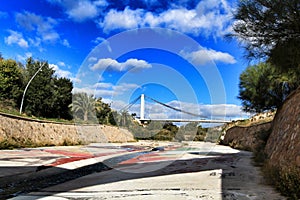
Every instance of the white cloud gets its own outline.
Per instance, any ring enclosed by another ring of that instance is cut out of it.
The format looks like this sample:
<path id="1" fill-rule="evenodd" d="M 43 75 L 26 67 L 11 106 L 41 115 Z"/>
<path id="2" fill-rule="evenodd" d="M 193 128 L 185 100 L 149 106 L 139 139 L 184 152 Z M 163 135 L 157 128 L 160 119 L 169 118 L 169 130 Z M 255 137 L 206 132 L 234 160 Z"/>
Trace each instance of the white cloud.
<path id="1" fill-rule="evenodd" d="M 42 37 L 43 41 L 50 42 L 56 42 L 59 38 L 60 37 L 58 33 L 56 32 L 51 32 L 47 33 L 42 33 Z"/>
<path id="2" fill-rule="evenodd" d="M 104 99 L 106 103 L 110 103 L 111 104 L 111 108 L 117 111 L 119 111 L 126 106 L 127 106 L 128 103 L 123 102 L 125 101 L 111 99 L 107 99 L 103 98 L 103 101 Z"/>
<path id="3" fill-rule="evenodd" d="M 121 63 L 116 60 L 109 58 L 105 58 L 103 59 L 99 59 L 98 62 L 91 67 L 92 70 L 102 70 L 107 69 L 115 71 L 122 71 L 135 70 L 142 69 L 151 68 L 151 64 L 150 64 L 143 60 L 133 59 L 129 59 L 124 62 L 121 62 Z"/>
<path id="4" fill-rule="evenodd" d="M 63 62 L 61 61 L 57 63 L 59 66 L 64 67 L 67 65 Z"/>
<path id="5" fill-rule="evenodd" d="M 78 83 L 78 84 L 82 82 L 82 80 L 76 77 L 71 77 L 70 80 L 74 83 Z"/>
<path id="6" fill-rule="evenodd" d="M 109 83 L 101 82 L 100 83 L 96 83 L 93 87 L 96 89 L 101 89 L 99 88 L 104 89 L 112 89 L 113 85 L 114 84 Z"/>
<path id="7" fill-rule="evenodd" d="M 31 46 L 39 47 L 41 43 L 41 39 L 38 37 L 34 38 L 36 39 L 29 38 L 28 40 Z"/>
<path id="8" fill-rule="evenodd" d="M 67 47 L 71 47 L 67 39 L 64 39 L 62 42 L 63 45 Z"/>
<path id="9" fill-rule="evenodd" d="M 28 42 L 24 39 L 22 33 L 20 33 L 15 31 L 9 30 L 10 35 L 7 37 L 5 37 L 5 43 L 9 45 L 16 44 L 19 46 L 23 48 L 28 48 L 29 46 L 28 47 Z"/>
<path id="10" fill-rule="evenodd" d="M 160 27 L 164 27 L 169 28 L 180 31 L 181 32 L 187 33 L 191 33 L 195 35 L 199 35 L 199 29 L 201 28 L 205 28 L 205 24 L 203 24 L 202 20 L 198 18 L 197 14 L 195 10 L 189 10 L 185 8 L 177 8 L 175 9 L 170 9 L 158 15 L 148 12 L 146 13 L 144 22 L 144 26 L 155 27 L 159 26 Z"/>
<path id="11" fill-rule="evenodd" d="M 218 0 L 204 0 L 199 2 L 196 8 L 192 9 L 187 9 L 179 6 L 171 8 L 158 14 L 156 13 L 148 12 L 142 9 L 137 9 L 133 10 L 127 7 L 123 10 L 118 10 L 112 9 L 105 15 L 104 19 L 99 21 L 99 26 L 107 33 L 114 30 L 123 29 L 130 29 L 144 27 L 166 27 L 186 33 L 197 35 L 219 37 L 225 34 L 229 30 L 231 17 L 232 18 L 231 9 L 225 0 L 220 1 Z"/>
<path id="12" fill-rule="evenodd" d="M 104 32 L 108 33 L 113 30 L 118 29 L 132 29 L 137 28 L 140 26 L 138 25 L 142 23 L 143 12 L 144 13 L 142 9 L 132 10 L 130 8 L 126 7 L 123 11 L 118 11 L 114 9 L 110 10 L 106 15 L 104 21 L 99 23 L 99 25 L 104 28 L 103 29 Z"/>
<path id="13" fill-rule="evenodd" d="M 17 55 L 17 60 L 22 63 L 25 63 L 26 59 L 30 57 L 32 57 L 33 54 L 31 52 L 27 52 L 27 54 L 26 52 L 24 56 L 20 55 Z"/>
<path id="14" fill-rule="evenodd" d="M 110 97 L 114 95 L 114 91 L 110 90 L 101 90 L 95 89 L 92 87 L 85 87 L 83 88 L 73 88 L 73 93 L 79 93 L 83 92 L 84 93 L 91 94 L 97 97 Z"/>
<path id="15" fill-rule="evenodd" d="M 182 56 L 193 64 L 197 66 L 202 66 L 212 61 L 216 62 L 220 62 L 229 64 L 233 64 L 237 62 L 236 61 L 234 57 L 228 53 L 218 51 L 211 49 L 207 49 L 203 48 L 196 51 L 190 52 L 188 52 L 184 50 L 181 51 L 180 54 Z"/>
<path id="16" fill-rule="evenodd" d="M 97 6 L 104 7 L 108 6 L 108 2 L 105 0 L 97 0 L 92 3 Z"/>
<path id="17" fill-rule="evenodd" d="M 65 12 L 68 16 L 71 19 L 77 22 L 82 22 L 89 19 L 93 19 L 101 14 L 103 9 L 105 9 L 108 5 L 108 3 L 104 0 L 99 0 L 95 1 L 85 0 L 78 1 L 70 0 L 48 0 L 48 2 L 59 5 L 60 6 L 64 8 Z"/>
<path id="18" fill-rule="evenodd" d="M 120 83 L 122 84 L 113 86 L 113 90 L 114 90 L 116 94 L 122 94 L 127 91 L 130 90 L 137 88 L 141 87 L 140 86 L 136 84 L 128 83 Z"/>
<path id="19" fill-rule="evenodd" d="M 90 2 L 88 1 L 78 1 L 78 5 L 75 7 L 74 7 L 67 11 L 67 13 L 71 19 L 73 19 L 80 22 L 85 20 L 86 19 L 93 18 L 97 16 L 98 15 L 97 8 L 97 7 Z"/>
<path id="20" fill-rule="evenodd" d="M 101 43 L 104 43 L 102 44 L 106 45 L 107 48 L 109 52 L 113 52 L 112 51 L 109 41 L 102 37 L 98 37 L 94 40 L 92 40 L 92 44 L 93 43 L 97 45 Z"/>
<path id="21" fill-rule="evenodd" d="M 97 58 L 92 56 L 88 58 L 88 61 L 92 63 L 97 61 Z"/>
<path id="22" fill-rule="evenodd" d="M 50 17 L 45 17 L 26 11 L 22 12 L 24 13 L 17 13 L 15 17 L 18 24 L 19 25 L 26 30 L 30 32 L 34 32 L 36 33 L 36 37 L 40 38 L 35 40 L 40 40 L 44 42 L 50 42 L 55 43 L 60 37 L 59 35 L 54 28 L 58 23 L 56 20 Z"/>
<path id="23" fill-rule="evenodd" d="M 65 78 L 69 79 L 74 83 L 80 83 L 81 81 L 81 80 L 73 76 L 73 75 L 70 71 L 61 69 L 59 66 L 63 67 L 66 66 L 65 63 L 61 62 L 58 62 L 57 66 L 56 64 L 49 64 L 49 67 L 53 69 L 54 71 L 55 69 L 55 75 L 60 78 Z"/>
<path id="24" fill-rule="evenodd" d="M 70 78 L 68 79 L 72 78 L 72 73 L 69 71 L 60 69 L 58 65 L 53 64 L 49 64 L 49 67 L 53 69 L 54 71 L 55 69 L 55 75 L 57 75 L 59 77 Z M 61 64 L 60 66 L 62 66 Z"/>
<path id="25" fill-rule="evenodd" d="M 132 90 L 139 87 L 137 84 L 127 83 L 121 83 L 118 85 L 114 85 L 111 83 L 102 82 L 92 85 L 80 88 L 75 88 L 74 87 L 73 92 L 86 92 L 86 93 L 95 95 L 97 97 L 101 97 L 108 98 L 113 96 L 117 96 L 121 95 L 130 90 Z"/>

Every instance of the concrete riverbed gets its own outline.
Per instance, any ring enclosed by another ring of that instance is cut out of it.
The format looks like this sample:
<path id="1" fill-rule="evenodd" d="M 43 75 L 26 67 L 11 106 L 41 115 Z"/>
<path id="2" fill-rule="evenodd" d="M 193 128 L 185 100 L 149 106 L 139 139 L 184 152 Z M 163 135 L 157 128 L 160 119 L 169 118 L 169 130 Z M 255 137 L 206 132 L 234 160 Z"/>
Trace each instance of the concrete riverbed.
<path id="1" fill-rule="evenodd" d="M 181 143 L 161 142 L 141 141 L 136 143 L 120 144 L 92 144 L 87 146 L 67 147 L 54 147 L 7 151 L 2 151 L 0 162 L 1 177 L 0 194 L 3 198 L 20 199 L 94 199 L 189 199 L 242 199 L 285 199 L 270 186 L 266 185 L 258 167 L 253 166 L 250 152 L 236 150 L 226 146 L 222 146 L 211 143 L 199 142 L 185 142 Z M 45 177 L 41 179 L 34 179 L 34 177 Z M 9 178 L 15 176 L 15 180 Z M 50 183 L 46 184 L 48 179 Z"/>

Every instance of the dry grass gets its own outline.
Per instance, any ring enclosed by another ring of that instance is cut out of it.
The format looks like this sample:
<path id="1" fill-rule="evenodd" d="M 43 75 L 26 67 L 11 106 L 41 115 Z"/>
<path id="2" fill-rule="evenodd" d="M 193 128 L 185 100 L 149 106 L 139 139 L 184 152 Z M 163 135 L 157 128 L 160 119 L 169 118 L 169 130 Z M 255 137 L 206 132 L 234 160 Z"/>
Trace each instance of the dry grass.
<path id="1" fill-rule="evenodd" d="M 271 163 L 266 163 L 263 167 L 263 172 L 269 184 L 274 185 L 278 191 L 280 191 L 284 196 L 288 197 L 288 199 L 292 200 L 296 200 L 300 199 L 300 178 L 299 180 L 300 173 L 300 169 L 295 167 L 291 168 L 284 169 L 274 165 L 269 164 Z"/>

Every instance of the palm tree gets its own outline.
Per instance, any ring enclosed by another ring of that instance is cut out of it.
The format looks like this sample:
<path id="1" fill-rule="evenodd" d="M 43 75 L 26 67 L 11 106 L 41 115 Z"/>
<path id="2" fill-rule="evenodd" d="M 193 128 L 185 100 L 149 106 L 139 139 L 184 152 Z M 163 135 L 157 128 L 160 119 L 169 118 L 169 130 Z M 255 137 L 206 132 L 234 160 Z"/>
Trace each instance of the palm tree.
<path id="1" fill-rule="evenodd" d="M 84 115 L 83 116 L 83 120 L 85 121 L 88 121 L 89 117 L 90 114 L 94 112 L 95 112 L 95 108 L 96 100 L 93 95 L 89 95 L 86 93 L 77 93 L 73 95 L 73 100 L 71 105 L 70 106 L 72 111 L 76 114 L 80 116 Z"/>

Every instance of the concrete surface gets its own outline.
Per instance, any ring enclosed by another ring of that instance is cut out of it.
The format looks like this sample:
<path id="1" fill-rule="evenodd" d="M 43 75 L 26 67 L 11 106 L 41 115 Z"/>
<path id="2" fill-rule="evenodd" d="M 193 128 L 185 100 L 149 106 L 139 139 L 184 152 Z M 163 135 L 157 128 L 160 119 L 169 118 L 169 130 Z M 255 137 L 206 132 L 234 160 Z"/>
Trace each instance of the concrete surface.
<path id="1" fill-rule="evenodd" d="M 247 199 L 286 199 L 281 196 L 271 187 L 265 184 L 258 168 L 253 166 L 251 159 L 252 154 L 248 152 L 234 150 L 229 147 L 221 146 L 210 143 L 191 142 L 182 144 L 174 143 L 158 143 L 141 142 L 133 145 L 124 145 L 123 148 L 117 147 L 108 147 L 102 144 L 95 145 L 87 151 L 95 156 L 97 150 L 101 149 L 105 152 L 112 152 L 116 154 L 97 157 L 96 162 L 102 162 L 110 166 L 111 169 L 93 173 L 86 175 L 64 182 L 47 187 L 42 188 L 26 194 L 17 194 L 11 199 L 22 200 L 41 199 L 45 200 L 50 199 L 123 199 L 206 199 L 235 199 L 240 200 Z M 147 153 L 135 153 L 151 149 L 154 146 L 164 146 L 164 151 L 150 151 Z M 87 162 L 91 159 L 95 161 L 95 158 L 81 159 L 80 162 Z M 74 166 L 75 161 L 64 165 Z M 135 156 L 128 156 L 130 154 Z"/>
<path id="2" fill-rule="evenodd" d="M 14 196 L 24 192 L 28 192 L 61 182 L 97 171 L 101 171 L 109 169 L 109 166 L 105 166 L 102 162 L 113 157 L 130 154 L 141 151 L 149 151 L 152 147 L 144 145 L 140 147 L 137 143 L 134 147 L 131 143 L 124 143 L 120 144 L 114 143 L 103 143 L 105 144 L 98 143 L 85 146 L 66 146 L 34 148 L 28 148 L 12 150 L 0 150 L 0 199 L 6 199 L 10 196 Z M 81 173 L 78 175 L 74 174 L 76 173 Z M 47 183 L 47 179 L 49 179 L 49 183 Z"/>

